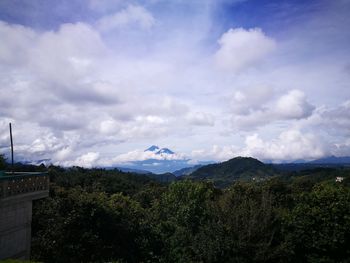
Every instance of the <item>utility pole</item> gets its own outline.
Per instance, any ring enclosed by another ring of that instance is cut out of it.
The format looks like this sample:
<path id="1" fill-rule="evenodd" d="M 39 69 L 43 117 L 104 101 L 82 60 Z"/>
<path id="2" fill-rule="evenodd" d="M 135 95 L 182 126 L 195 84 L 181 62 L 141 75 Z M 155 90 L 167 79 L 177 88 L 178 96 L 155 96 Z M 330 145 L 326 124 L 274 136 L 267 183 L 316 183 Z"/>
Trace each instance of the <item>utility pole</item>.
<path id="1" fill-rule="evenodd" d="M 11 161 L 12 173 L 14 173 L 14 159 L 13 144 L 12 130 L 12 126 L 10 122 L 9 125 L 10 133 L 11 149 Z"/>

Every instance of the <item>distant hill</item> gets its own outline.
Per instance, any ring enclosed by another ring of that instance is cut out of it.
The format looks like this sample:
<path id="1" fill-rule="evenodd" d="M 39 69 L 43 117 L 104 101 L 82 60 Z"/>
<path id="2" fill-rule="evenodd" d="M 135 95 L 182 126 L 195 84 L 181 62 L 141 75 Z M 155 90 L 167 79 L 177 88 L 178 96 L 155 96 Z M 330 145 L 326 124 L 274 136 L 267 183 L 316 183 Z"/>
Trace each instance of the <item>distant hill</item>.
<path id="1" fill-rule="evenodd" d="M 329 156 L 331 157 L 327 157 L 319 159 L 310 162 L 308 163 L 315 164 L 350 164 L 350 158 L 349 156 L 343 157 Z"/>
<path id="2" fill-rule="evenodd" d="M 331 157 L 327 157 L 315 160 L 309 162 L 299 163 L 293 163 L 273 164 L 275 168 L 281 171 L 299 171 L 318 168 L 333 168 L 350 167 L 350 157 L 341 157 L 329 156 Z"/>
<path id="3" fill-rule="evenodd" d="M 201 167 L 203 167 L 203 165 L 195 165 L 195 166 L 183 168 L 179 170 L 174 171 L 173 174 L 178 177 L 179 176 L 189 175 L 193 173 L 193 172 L 197 170 Z"/>
<path id="4" fill-rule="evenodd" d="M 149 171 L 145 170 L 137 169 L 122 167 L 115 167 L 111 168 L 106 168 L 109 169 L 117 169 L 123 172 L 127 172 L 131 173 L 142 174 L 146 175 L 152 173 Z"/>
<path id="5" fill-rule="evenodd" d="M 268 177 L 278 174 L 272 165 L 268 165 L 263 163 L 256 159 L 249 157 L 237 157 L 221 163 L 215 164 L 210 164 L 199 168 L 195 171 L 189 175 L 184 177 L 194 180 L 209 180 L 214 182 L 214 184 L 220 187 L 224 187 L 238 180 L 243 181 L 258 181 L 263 180 Z"/>

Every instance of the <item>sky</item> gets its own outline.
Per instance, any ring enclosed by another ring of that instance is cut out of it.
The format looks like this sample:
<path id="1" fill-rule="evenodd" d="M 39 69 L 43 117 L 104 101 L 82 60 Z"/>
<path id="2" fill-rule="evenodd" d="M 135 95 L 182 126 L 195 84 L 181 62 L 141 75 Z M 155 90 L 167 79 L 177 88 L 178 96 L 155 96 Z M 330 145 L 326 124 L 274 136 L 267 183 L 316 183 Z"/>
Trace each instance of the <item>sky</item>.
<path id="1" fill-rule="evenodd" d="M 350 156 L 350 0 L 84 0 L 0 0 L 0 153 L 10 156 L 8 122 L 13 124 L 16 161 L 50 159 L 52 163 L 65 166 L 108 166 L 143 160 L 150 157 L 143 150 L 152 145 L 169 148 L 178 153 L 171 158 L 185 159 L 194 164 L 203 161 L 223 161 L 238 156 L 251 156 L 265 161 L 284 162 L 303 159 L 310 160 L 332 155 L 339 156 Z"/>

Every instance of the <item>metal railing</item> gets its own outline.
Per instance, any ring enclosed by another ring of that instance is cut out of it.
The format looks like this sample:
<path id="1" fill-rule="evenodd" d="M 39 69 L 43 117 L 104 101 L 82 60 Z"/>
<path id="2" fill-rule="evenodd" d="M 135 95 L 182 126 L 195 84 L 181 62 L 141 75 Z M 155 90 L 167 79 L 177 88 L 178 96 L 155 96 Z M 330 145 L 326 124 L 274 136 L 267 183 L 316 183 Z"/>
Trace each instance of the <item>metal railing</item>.
<path id="1" fill-rule="evenodd" d="M 0 176 L 0 199 L 4 198 L 33 192 L 49 190 L 49 177 L 47 173 L 39 172 L 7 172 Z"/>

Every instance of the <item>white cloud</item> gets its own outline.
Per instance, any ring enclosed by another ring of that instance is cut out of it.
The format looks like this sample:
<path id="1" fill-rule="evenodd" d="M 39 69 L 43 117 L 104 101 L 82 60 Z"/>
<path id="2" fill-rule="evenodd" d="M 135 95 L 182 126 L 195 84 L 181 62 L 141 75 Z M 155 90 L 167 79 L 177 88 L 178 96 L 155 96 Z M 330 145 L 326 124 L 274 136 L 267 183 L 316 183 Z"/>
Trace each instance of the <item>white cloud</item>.
<path id="1" fill-rule="evenodd" d="M 230 105 L 229 105 L 232 110 L 234 114 L 243 115 L 247 115 L 254 111 L 261 111 L 266 108 L 266 104 L 270 103 L 271 100 L 275 99 L 275 90 L 269 87 L 263 86 L 257 86 L 252 89 L 236 90 L 230 98 Z"/>
<path id="2" fill-rule="evenodd" d="M 0 66 L 6 66 L 6 65 L 10 66 L 19 65 L 25 61 L 28 55 L 27 49 L 28 47 L 28 43 L 31 43 L 36 40 L 37 35 L 34 30 L 28 28 L 20 25 L 13 25 L 0 21 L 0 34 L 1 38 L 0 45 L 0 62 L 1 62 Z"/>
<path id="3" fill-rule="evenodd" d="M 225 161 L 230 159 L 236 157 L 238 152 L 239 148 L 238 148 L 234 146 L 224 146 L 214 145 L 209 149 L 193 150 L 191 153 L 192 163 L 195 164 L 202 160 L 209 161 Z"/>
<path id="4" fill-rule="evenodd" d="M 280 115 L 282 118 L 293 119 L 299 119 L 309 117 L 312 113 L 312 111 L 316 108 L 308 102 L 305 95 L 302 91 L 298 90 L 291 90 L 285 95 L 279 98 L 276 104 L 276 114 Z"/>
<path id="5" fill-rule="evenodd" d="M 98 162 L 99 165 L 103 166 L 124 165 L 128 165 L 132 163 L 133 162 L 143 161 L 151 159 L 156 160 L 181 161 L 179 160 L 183 161 L 188 159 L 185 155 L 181 153 L 167 154 L 166 153 L 156 154 L 156 152 L 153 152 L 141 150 L 134 150 L 126 153 L 120 154 L 116 156 L 109 158 L 101 158 Z"/>
<path id="6" fill-rule="evenodd" d="M 141 6 L 129 5 L 128 7 L 112 15 L 108 15 L 102 18 L 97 21 L 96 25 L 99 30 L 103 32 L 110 31 L 114 29 L 123 28 L 127 26 L 133 25 L 137 25 L 144 29 L 150 29 L 155 23 L 155 18 L 146 9 Z"/>
<path id="7" fill-rule="evenodd" d="M 96 164 L 99 158 L 100 154 L 96 152 L 89 152 L 87 153 L 82 155 L 77 158 L 73 161 L 68 161 L 61 163 L 60 164 L 67 167 L 72 166 L 77 166 L 89 168 L 96 167 Z"/>
<path id="8" fill-rule="evenodd" d="M 310 119 L 303 124 L 306 126 L 312 126 L 316 129 L 321 129 L 331 134 L 338 136 L 350 136 L 350 99 L 334 107 L 327 107 L 325 106 L 317 108 L 314 115 Z"/>
<path id="9" fill-rule="evenodd" d="M 51 158 L 54 163 L 68 164 L 64 161 L 76 159 L 96 145 L 117 144 L 123 141 L 144 138 L 156 138 L 171 130 L 181 129 L 177 124 L 178 120 L 183 119 L 188 110 L 188 106 L 179 100 L 168 95 L 150 95 L 146 86 L 142 92 L 136 92 L 139 86 L 134 83 L 136 73 L 130 66 L 129 76 L 124 75 L 120 78 L 115 79 L 115 70 L 112 76 L 105 76 L 105 72 L 110 68 L 124 70 L 124 64 L 118 61 L 105 65 L 111 53 L 105 45 L 99 33 L 90 26 L 84 23 L 64 24 L 56 31 L 35 32 L 27 27 L 11 25 L 1 22 L 0 31 L 5 33 L 0 44 L 0 72 L 5 76 L 0 81 L 0 116 L 6 129 L 9 121 L 15 122 L 16 132 L 21 129 L 27 133 L 21 132 L 16 143 L 16 160 L 23 160 L 44 158 Z M 4 130 L 0 137 L 2 146 L 7 147 L 8 139 L 7 131 Z M 146 76 L 140 78 L 140 83 L 146 83 L 142 80 L 148 77 L 149 71 L 145 71 Z M 17 48 L 16 53 L 11 49 L 13 46 Z M 1 152 L 7 152 L 7 148 L 2 148 Z M 13 94 L 16 94 L 16 100 L 13 100 Z"/>
<path id="10" fill-rule="evenodd" d="M 281 96 L 276 98 L 273 90 L 269 89 L 258 89 L 253 93 L 248 93 L 246 94 L 241 91 L 235 92 L 232 99 L 232 125 L 235 130 L 247 130 L 261 126 L 265 126 L 271 123 L 278 121 L 298 120 L 310 117 L 315 107 L 308 102 L 304 93 L 299 90 L 291 90 Z"/>
<path id="11" fill-rule="evenodd" d="M 211 1 L 143 1 L 143 8 L 137 2 L 116 0 L 98 1 L 91 0 L 79 10 L 86 13 L 72 14 L 70 21 L 78 22 L 59 25 L 59 21 L 42 25 L 35 17 L 31 24 L 40 25 L 40 30 L 24 26 L 0 22 L 0 126 L 0 151 L 8 153 L 8 121 L 14 122 L 15 132 L 15 152 L 16 160 L 51 158 L 53 162 L 63 164 L 67 161 L 77 160 L 88 152 L 100 153 L 96 163 L 147 144 L 171 144 L 189 153 L 193 149 L 201 149 L 211 142 L 218 146 L 201 153 L 203 157 L 207 156 L 219 159 L 229 158 L 239 153 L 242 148 L 227 145 L 241 145 L 243 137 L 254 128 L 263 146 L 281 145 L 278 135 L 287 129 L 298 130 L 303 134 L 314 134 L 315 138 L 324 138 L 332 153 L 345 154 L 349 148 L 347 141 L 350 129 L 349 103 L 341 103 L 349 99 L 348 45 L 348 31 L 343 21 L 349 21 L 345 8 L 325 10 L 301 21 L 292 20 L 280 33 L 266 26 L 268 30 L 239 28 L 228 30 L 214 18 L 215 7 L 221 8 L 220 3 Z M 213 50 L 217 36 L 222 34 L 216 54 Z M 10 9 L 8 18 L 17 15 Z M 251 147 L 251 152 L 256 153 L 258 147 Z M 303 137 L 295 136 L 296 140 L 303 142 Z M 184 8 L 186 12 L 172 12 Z M 296 152 L 293 147 L 285 151 Z M 290 158 L 286 153 L 278 155 Z M 15 21 L 28 21 L 22 18 Z"/>
<path id="12" fill-rule="evenodd" d="M 186 120 L 187 120 L 189 124 L 197 126 L 214 126 L 215 122 L 215 120 L 212 114 L 210 114 L 203 112 L 192 112 L 188 114 L 187 113 Z"/>
<path id="13" fill-rule="evenodd" d="M 100 126 L 100 132 L 104 134 L 116 134 L 120 131 L 121 127 L 121 125 L 119 123 L 112 119 L 109 119 L 101 121 Z"/>
<path id="14" fill-rule="evenodd" d="M 152 115 L 147 115 L 145 116 L 137 116 L 136 119 L 137 122 L 143 122 L 149 124 L 153 124 L 157 125 L 166 124 L 167 122 L 168 121 L 158 116 Z"/>
<path id="15" fill-rule="evenodd" d="M 304 133 L 298 130 L 286 130 L 280 134 L 278 138 L 270 141 L 264 141 L 256 134 L 247 136 L 245 140 L 245 145 L 238 153 L 239 155 L 246 156 L 252 156 L 264 160 L 285 161 L 287 160 L 292 161 L 298 159 L 316 159 L 324 156 L 329 152 L 322 140 L 313 134 L 309 133 Z"/>
<path id="16" fill-rule="evenodd" d="M 244 146 L 240 147 L 234 146 L 224 146 L 214 145 L 212 148 L 204 150 L 198 150 L 192 151 L 191 156 L 194 160 L 204 160 L 225 161 L 238 156 L 253 157 L 264 161 L 273 160 L 274 162 L 289 161 L 300 159 L 310 160 L 320 158 L 331 153 L 329 148 L 330 144 L 326 144 L 321 138 L 311 133 L 305 133 L 294 129 L 283 131 L 276 139 L 266 140 L 261 139 L 258 134 L 254 134 L 246 136 Z"/>
<path id="17" fill-rule="evenodd" d="M 68 160 L 71 156 L 72 154 L 72 148 L 68 146 L 65 147 L 59 150 L 55 153 L 54 153 L 53 157 L 53 161 L 58 163 L 58 164 L 62 161 Z"/>
<path id="18" fill-rule="evenodd" d="M 223 69 L 228 70 L 235 72 L 242 70 L 245 68 L 252 66 L 261 61 L 268 54 L 275 49 L 276 45 L 275 41 L 271 38 L 265 35 L 260 28 L 255 28 L 246 30 L 242 28 L 234 28 L 236 29 L 231 29 L 222 35 L 218 42 L 220 46 L 219 50 L 215 53 L 215 60 L 218 66 Z"/>
<path id="19" fill-rule="evenodd" d="M 350 154 L 350 139 L 345 139 L 345 140 L 339 143 L 336 143 L 333 151 L 333 155 L 338 156 L 349 156 Z"/>

